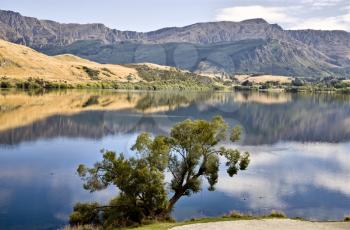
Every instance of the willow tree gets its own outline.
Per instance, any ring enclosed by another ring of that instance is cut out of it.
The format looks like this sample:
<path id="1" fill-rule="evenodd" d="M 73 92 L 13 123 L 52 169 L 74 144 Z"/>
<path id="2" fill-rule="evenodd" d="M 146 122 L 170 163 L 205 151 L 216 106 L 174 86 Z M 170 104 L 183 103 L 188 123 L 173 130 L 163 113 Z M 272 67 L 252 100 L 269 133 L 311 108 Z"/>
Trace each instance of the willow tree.
<path id="1" fill-rule="evenodd" d="M 229 139 L 233 142 L 240 140 L 241 130 L 238 126 L 228 132 L 228 126 L 220 116 L 216 116 L 211 121 L 201 120 L 186 120 L 175 125 L 167 136 L 162 135 L 153 137 L 147 132 L 139 135 L 132 150 L 136 152 L 136 157 L 126 158 L 121 154 L 110 152 L 105 153 L 103 161 L 96 163 L 94 167 L 90 168 L 80 165 L 78 169 L 79 174 L 85 182 L 84 187 L 92 191 L 103 189 L 112 184 L 119 188 L 120 196 L 132 201 L 133 206 L 137 207 L 143 217 L 165 216 L 170 214 L 177 201 L 184 196 L 189 196 L 200 191 L 202 187 L 201 179 L 205 178 L 209 184 L 208 189 L 213 192 L 218 181 L 218 174 L 220 163 L 224 159 L 228 175 L 232 177 L 241 170 L 245 170 L 249 163 L 249 156 L 248 152 L 242 153 L 236 149 L 226 148 L 220 145 Z M 172 179 L 168 183 L 164 183 L 164 176 L 168 172 Z M 122 210 L 131 208 L 111 205 L 110 207 Z M 171 194 L 168 200 L 166 193 Z"/>

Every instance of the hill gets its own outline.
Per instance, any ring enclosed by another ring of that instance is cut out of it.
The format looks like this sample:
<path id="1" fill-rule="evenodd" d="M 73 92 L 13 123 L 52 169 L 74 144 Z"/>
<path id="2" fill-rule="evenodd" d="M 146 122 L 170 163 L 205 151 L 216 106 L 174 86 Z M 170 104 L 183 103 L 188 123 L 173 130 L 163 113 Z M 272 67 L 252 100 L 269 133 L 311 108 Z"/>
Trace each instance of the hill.
<path id="1" fill-rule="evenodd" d="M 144 33 L 111 29 L 101 24 L 61 24 L 57 22 L 22 16 L 16 12 L 0 10 L 0 38 L 16 43 L 25 45 L 50 55 L 69 53 L 98 62 L 118 64 L 127 63 L 150 62 L 163 65 L 169 65 L 209 75 L 232 75 L 236 73 L 253 73 L 310 77 L 316 78 L 329 76 L 350 77 L 350 33 L 342 31 L 292 30 L 285 30 L 276 24 L 270 24 L 262 19 L 254 19 L 237 22 L 218 22 L 198 23 L 183 27 L 172 27 Z"/>
<path id="2" fill-rule="evenodd" d="M 100 64 L 90 61 L 71 55 L 48 56 L 31 49 L 27 47 L 0 40 L 0 76 L 4 76 L 15 79 L 26 79 L 30 77 L 37 78 L 42 78 L 48 81 L 67 81 L 73 83 L 94 81 L 97 80 L 107 80 L 125 82 L 129 80 L 127 78 L 130 74 L 134 76 L 133 81 L 140 81 L 138 74 L 136 69 L 119 65 L 106 65 Z"/>
<path id="3" fill-rule="evenodd" d="M 165 89 L 201 89 L 214 87 L 215 82 L 207 77 L 205 77 L 186 71 L 172 67 L 149 63 L 140 63 L 124 65 L 108 64 L 101 64 L 91 61 L 69 54 L 53 56 L 48 56 L 25 46 L 12 43 L 0 39 L 0 87 L 40 88 L 82 87 L 126 89 L 148 89 L 152 90 Z"/>

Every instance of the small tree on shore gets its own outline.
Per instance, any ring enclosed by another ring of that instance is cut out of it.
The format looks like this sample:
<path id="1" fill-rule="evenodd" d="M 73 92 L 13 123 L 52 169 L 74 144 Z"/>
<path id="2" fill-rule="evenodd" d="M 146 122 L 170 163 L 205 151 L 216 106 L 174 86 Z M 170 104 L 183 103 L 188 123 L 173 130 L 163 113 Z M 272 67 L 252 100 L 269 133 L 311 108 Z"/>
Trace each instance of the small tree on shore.
<path id="1" fill-rule="evenodd" d="M 94 168 L 87 168 L 83 165 L 79 165 L 78 172 L 85 182 L 84 188 L 92 191 L 101 190 L 112 184 L 119 188 L 120 194 L 108 207 L 107 215 L 114 210 L 114 216 L 120 216 L 119 220 L 130 220 L 130 222 L 142 222 L 144 218 L 152 219 L 168 217 L 177 201 L 184 196 L 189 196 L 202 190 L 201 178 L 205 178 L 209 185 L 208 190 L 213 191 L 218 180 L 218 174 L 221 156 L 225 160 L 228 175 L 232 177 L 241 170 L 245 170 L 249 163 L 249 156 L 248 152 L 241 154 L 238 150 L 217 146 L 228 138 L 234 142 L 239 140 L 241 133 L 240 127 L 235 127 L 228 136 L 228 126 L 221 116 L 216 116 L 211 121 L 199 120 L 186 120 L 177 124 L 172 128 L 169 136 L 162 135 L 154 137 L 147 133 L 140 134 L 132 148 L 137 153 L 136 157 L 126 158 L 121 154 L 117 155 L 113 152 L 105 152 L 102 161 L 95 164 Z M 169 186 L 171 197 L 167 200 L 167 187 L 164 181 L 164 175 L 167 171 L 171 174 L 171 179 Z M 130 223 L 115 221 L 113 225 L 126 225 Z M 119 218 L 109 218 L 105 216 L 106 220 Z"/>

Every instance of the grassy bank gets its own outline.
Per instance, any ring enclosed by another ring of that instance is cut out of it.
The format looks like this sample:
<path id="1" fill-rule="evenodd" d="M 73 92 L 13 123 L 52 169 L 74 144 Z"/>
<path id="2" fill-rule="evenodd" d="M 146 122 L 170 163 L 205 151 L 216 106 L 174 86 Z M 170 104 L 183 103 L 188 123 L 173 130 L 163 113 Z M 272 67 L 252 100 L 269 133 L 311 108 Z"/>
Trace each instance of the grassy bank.
<path id="1" fill-rule="evenodd" d="M 194 219 L 184 221 L 180 222 L 167 222 L 146 224 L 141 226 L 137 226 L 125 228 L 120 228 L 120 230 L 129 230 L 133 229 L 138 230 L 166 230 L 170 229 L 174 227 L 192 224 L 205 223 L 219 222 L 228 221 L 251 220 L 258 220 L 278 218 L 283 219 L 291 219 L 303 221 L 308 221 L 298 217 L 296 218 L 288 218 L 283 212 L 273 211 L 269 214 L 260 216 L 247 215 L 234 211 L 230 213 L 221 217 L 210 217 Z M 92 226 L 86 226 L 70 227 L 68 226 L 63 229 L 66 230 L 102 230 L 103 228 L 96 227 Z M 343 221 L 350 221 L 350 217 L 345 217 Z M 116 230 L 118 229 L 113 229 Z"/>
<path id="2" fill-rule="evenodd" d="M 118 228 L 121 230 L 128 230 L 132 229 L 139 230 L 166 230 L 177 226 L 181 226 L 191 224 L 202 223 L 206 223 L 226 221 L 249 220 L 263 219 L 276 218 L 287 218 L 285 214 L 281 212 L 275 212 L 275 211 L 268 215 L 260 216 L 244 215 L 237 212 L 233 212 L 228 214 L 221 217 L 210 217 L 194 219 L 184 221 L 180 222 L 170 222 L 152 223 L 139 226 L 130 227 L 124 228 Z M 95 227 L 90 225 L 88 226 L 68 227 L 68 226 L 63 229 L 65 230 L 99 230 L 103 228 Z"/>
<path id="3" fill-rule="evenodd" d="M 136 82 L 132 79 L 136 78 L 130 75 L 130 81 L 125 82 L 109 80 L 97 79 L 84 82 L 56 81 L 49 81 L 42 78 L 30 77 L 23 79 L 12 78 L 4 76 L 5 77 L 0 77 L 0 88 L 34 89 L 80 89 L 107 89 L 130 90 L 166 90 L 170 89 L 175 90 L 194 90 L 198 91 L 203 90 L 217 90 L 225 88 L 221 82 L 189 72 L 178 70 L 174 68 L 166 69 L 157 69 L 149 67 L 146 65 L 130 65 L 126 67 L 135 68 L 137 71 L 139 76 L 142 80 Z"/>
<path id="4" fill-rule="evenodd" d="M 350 94 L 350 84 L 346 83 L 341 83 L 332 85 L 332 84 L 310 83 L 306 83 L 302 85 L 284 84 L 279 84 L 275 82 L 275 83 L 256 84 L 244 85 L 234 85 L 233 88 L 238 91 L 258 91 L 277 92 L 275 91 L 284 92 L 293 92 L 291 93 L 304 92 L 312 93 L 319 92 L 327 92 L 343 94 Z"/>
<path id="5" fill-rule="evenodd" d="M 33 89 L 106 89 L 129 90 L 148 90 L 152 91 L 159 90 L 166 90 L 170 89 L 175 90 L 209 90 L 220 89 L 217 86 L 209 84 L 198 84 L 198 82 L 192 80 L 180 81 L 176 80 L 166 81 L 142 82 L 128 82 L 106 81 L 100 81 L 84 83 L 55 82 L 46 81 L 42 79 L 33 78 L 29 78 L 25 80 L 12 79 L 4 78 L 0 78 L 0 88 L 9 88 L 26 89 L 24 90 Z"/>

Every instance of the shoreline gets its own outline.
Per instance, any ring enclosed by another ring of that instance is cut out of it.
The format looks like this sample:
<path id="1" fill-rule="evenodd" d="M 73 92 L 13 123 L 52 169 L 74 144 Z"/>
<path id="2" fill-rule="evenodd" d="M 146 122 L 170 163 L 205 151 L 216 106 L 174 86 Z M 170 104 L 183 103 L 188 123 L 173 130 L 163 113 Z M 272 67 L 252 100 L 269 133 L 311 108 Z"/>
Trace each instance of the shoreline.
<path id="1" fill-rule="evenodd" d="M 350 217 L 346 217 L 342 220 L 326 221 L 314 221 L 301 218 L 290 218 L 281 212 L 273 211 L 271 214 L 262 216 L 253 216 L 241 214 L 237 212 L 233 212 L 227 215 L 219 217 L 208 217 L 186 220 L 179 222 L 163 222 L 146 224 L 139 226 L 126 227 L 117 229 L 126 230 L 134 229 L 137 230 L 214 230 L 218 229 L 223 230 L 239 229 L 250 230 L 259 230 L 263 229 L 276 230 L 320 230 L 318 229 L 327 230 L 341 230 L 350 229 Z M 74 227 L 66 226 L 61 230 L 102 230 L 103 228 L 92 226 L 80 226 Z"/>

